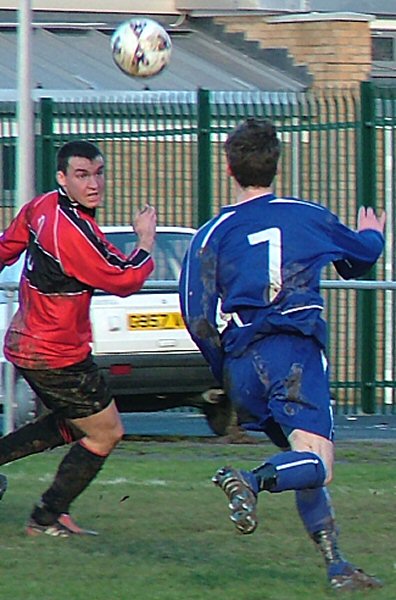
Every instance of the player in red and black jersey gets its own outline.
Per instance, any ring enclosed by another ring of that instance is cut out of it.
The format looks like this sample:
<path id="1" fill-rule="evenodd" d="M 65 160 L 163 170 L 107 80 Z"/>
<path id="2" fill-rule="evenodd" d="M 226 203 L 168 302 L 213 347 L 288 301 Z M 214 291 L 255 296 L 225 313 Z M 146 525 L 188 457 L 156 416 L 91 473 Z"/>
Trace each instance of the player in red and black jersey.
<path id="1" fill-rule="evenodd" d="M 91 355 L 91 327 L 89 313 L 91 299 L 95 287 L 119 296 L 127 296 L 139 290 L 154 268 L 151 252 L 155 240 L 156 214 L 152 207 L 147 206 L 135 216 L 133 226 L 138 238 L 136 248 L 130 256 L 125 256 L 107 240 L 95 221 L 95 210 L 103 200 L 105 183 L 103 155 L 94 144 L 84 141 L 71 141 L 59 149 L 56 178 L 60 188 L 35 198 L 23 207 L 0 238 L 0 262 L 3 266 L 13 264 L 24 251 L 26 256 L 19 289 L 19 307 L 11 322 L 5 338 L 4 351 L 6 358 L 12 362 L 49 410 L 48 414 L 0 439 L 0 465 L 62 444 L 75 442 L 62 461 L 54 480 L 32 512 L 27 528 L 29 534 L 45 533 L 62 537 L 85 532 L 72 521 L 69 514 L 70 505 L 95 477 L 109 454 L 123 435 L 122 423 L 108 388 Z"/>

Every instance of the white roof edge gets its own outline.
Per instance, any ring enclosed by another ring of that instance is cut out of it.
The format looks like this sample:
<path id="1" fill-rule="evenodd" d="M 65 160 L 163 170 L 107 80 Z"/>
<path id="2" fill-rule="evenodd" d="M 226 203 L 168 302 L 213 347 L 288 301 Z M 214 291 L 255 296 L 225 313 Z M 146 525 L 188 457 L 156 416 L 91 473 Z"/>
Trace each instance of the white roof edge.
<path id="1" fill-rule="evenodd" d="M 376 19 L 375 15 L 363 13 L 349 12 L 330 12 L 326 13 L 318 12 L 310 12 L 310 13 L 286 15 L 270 17 L 267 21 L 271 23 L 292 22 L 334 21 L 356 21 L 371 22 Z"/>
<path id="2" fill-rule="evenodd" d="M 264 16 L 273 15 L 274 11 L 273 9 L 257 8 L 246 8 L 242 9 L 221 10 L 211 9 L 194 9 L 188 11 L 188 16 L 193 17 L 229 17 L 252 16 Z M 290 13 L 295 13 L 295 9 L 291 10 L 282 9 L 281 12 L 289 14 Z"/>
<path id="3" fill-rule="evenodd" d="M 372 30 L 385 31 L 396 30 L 396 18 L 386 19 L 379 19 L 377 18 L 369 24 Z"/>

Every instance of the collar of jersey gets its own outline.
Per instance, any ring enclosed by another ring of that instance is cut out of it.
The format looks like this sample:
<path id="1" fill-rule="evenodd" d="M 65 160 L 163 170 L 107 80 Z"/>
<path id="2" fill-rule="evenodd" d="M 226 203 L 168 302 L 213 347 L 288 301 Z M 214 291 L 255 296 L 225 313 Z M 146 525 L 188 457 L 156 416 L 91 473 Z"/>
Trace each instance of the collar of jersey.
<path id="1" fill-rule="evenodd" d="M 227 208 L 237 208 L 235 207 L 241 206 L 256 200 L 263 200 L 267 201 L 267 202 L 276 198 L 276 196 L 272 193 L 267 193 L 269 194 L 264 194 L 255 196 L 251 198 L 233 204 L 227 205 L 226 209 Z"/>
<path id="2" fill-rule="evenodd" d="M 66 193 L 64 189 L 59 185 L 58 192 L 59 202 L 64 205 L 76 209 L 76 208 L 80 211 L 85 213 L 93 217 L 95 216 L 95 209 L 88 208 L 82 205 L 76 201 L 71 199 Z"/>

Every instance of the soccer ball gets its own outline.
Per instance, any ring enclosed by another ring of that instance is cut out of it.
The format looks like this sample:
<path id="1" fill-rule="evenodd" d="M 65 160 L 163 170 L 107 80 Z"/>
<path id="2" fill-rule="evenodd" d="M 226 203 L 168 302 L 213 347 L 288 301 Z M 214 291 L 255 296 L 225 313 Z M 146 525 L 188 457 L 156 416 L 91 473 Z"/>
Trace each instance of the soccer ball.
<path id="1" fill-rule="evenodd" d="M 111 39 L 112 56 L 117 66 L 125 73 L 130 76 L 137 77 L 151 77 L 161 72 L 166 66 L 170 60 L 172 45 L 170 37 L 163 27 L 155 21 L 147 18 L 133 18 L 121 24 L 114 32 Z"/>

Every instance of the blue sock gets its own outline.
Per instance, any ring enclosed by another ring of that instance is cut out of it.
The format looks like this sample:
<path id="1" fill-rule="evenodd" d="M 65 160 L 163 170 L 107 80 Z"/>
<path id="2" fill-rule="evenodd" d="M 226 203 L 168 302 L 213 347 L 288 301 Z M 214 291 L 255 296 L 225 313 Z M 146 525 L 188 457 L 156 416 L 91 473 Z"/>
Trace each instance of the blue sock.
<path id="1" fill-rule="evenodd" d="M 310 535 L 320 530 L 332 528 L 334 523 L 334 511 L 331 503 L 331 499 L 326 487 L 319 487 L 312 489 L 296 490 L 295 496 L 297 509 L 305 528 Z"/>
<path id="2" fill-rule="evenodd" d="M 324 464 L 319 456 L 316 453 L 308 452 L 286 451 L 275 455 L 267 460 L 264 464 L 250 472 L 244 474 L 256 494 L 261 491 L 266 490 L 272 493 L 282 492 L 288 490 L 299 490 L 320 487 L 323 485 L 326 475 Z"/>
<path id="3" fill-rule="evenodd" d="M 335 518 L 330 495 L 326 487 L 319 487 L 314 489 L 296 490 L 296 503 L 297 509 L 306 530 L 318 546 L 322 553 L 326 562 L 328 578 L 330 579 L 337 575 L 346 574 L 354 568 L 349 562 L 345 560 L 338 548 L 338 532 L 335 523 Z M 324 540 L 319 532 L 327 532 Z"/>

